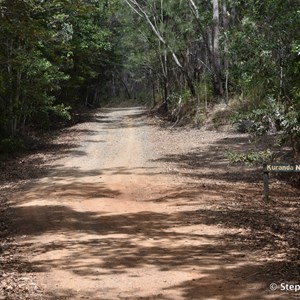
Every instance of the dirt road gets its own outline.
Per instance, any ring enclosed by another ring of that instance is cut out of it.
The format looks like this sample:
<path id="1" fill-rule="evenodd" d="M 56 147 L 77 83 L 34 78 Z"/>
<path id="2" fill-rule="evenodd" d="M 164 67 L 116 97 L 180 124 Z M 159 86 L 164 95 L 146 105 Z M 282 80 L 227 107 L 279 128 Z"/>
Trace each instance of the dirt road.
<path id="1" fill-rule="evenodd" d="M 147 121 L 142 108 L 102 110 L 81 134 L 81 139 L 78 147 L 67 152 L 53 167 L 46 177 L 39 179 L 27 186 L 26 190 L 15 195 L 19 239 L 29 258 L 30 263 L 44 292 L 38 299 L 159 299 L 163 300 L 186 299 L 287 299 L 284 294 L 269 291 L 268 286 L 272 281 L 280 280 L 269 270 L 281 262 L 274 259 L 270 265 L 265 251 L 270 245 L 264 245 L 259 236 L 250 238 L 251 225 L 241 227 L 238 218 L 242 216 L 250 224 L 255 212 L 244 216 L 236 200 L 240 199 L 243 206 L 249 200 L 260 199 L 260 185 L 254 182 L 245 183 L 242 174 L 235 175 L 220 156 L 224 151 L 221 141 L 239 138 L 235 135 L 225 137 L 222 133 L 202 139 L 201 132 L 194 133 L 194 138 L 187 143 L 187 132 L 174 133 L 182 136 L 176 145 L 166 139 L 167 135 Z M 198 147 L 196 160 L 190 163 L 187 153 Z M 237 187 L 237 176 L 242 184 Z M 169 160 L 176 161 L 172 167 Z M 233 210 L 230 214 L 225 207 Z M 213 156 L 215 161 L 209 161 Z"/>

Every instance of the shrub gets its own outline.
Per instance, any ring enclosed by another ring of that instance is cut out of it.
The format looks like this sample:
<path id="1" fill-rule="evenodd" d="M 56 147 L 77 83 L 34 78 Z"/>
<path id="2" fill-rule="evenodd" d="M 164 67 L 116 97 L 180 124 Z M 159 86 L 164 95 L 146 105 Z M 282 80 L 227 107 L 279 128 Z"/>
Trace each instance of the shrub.
<path id="1" fill-rule="evenodd" d="M 273 153 L 271 150 L 267 149 L 268 150 L 258 151 L 251 151 L 247 153 L 239 153 L 235 151 L 230 150 L 226 150 L 225 153 L 226 157 L 229 159 L 230 163 L 240 163 L 248 165 L 257 165 L 259 164 L 271 162 L 273 159 Z"/>

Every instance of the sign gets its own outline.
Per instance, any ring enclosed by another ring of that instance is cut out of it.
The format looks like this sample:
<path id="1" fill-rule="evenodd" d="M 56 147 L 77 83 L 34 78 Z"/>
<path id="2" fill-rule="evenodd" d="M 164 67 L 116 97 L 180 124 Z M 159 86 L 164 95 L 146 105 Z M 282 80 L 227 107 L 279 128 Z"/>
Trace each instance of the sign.
<path id="1" fill-rule="evenodd" d="M 264 195 L 263 197 L 265 202 L 268 202 L 269 200 L 269 173 L 273 173 L 278 172 L 278 173 L 282 172 L 286 173 L 290 172 L 294 173 L 295 172 L 300 172 L 300 164 L 288 164 L 280 163 L 277 163 L 273 164 L 265 164 L 263 165 L 264 169 L 263 175 L 264 189 Z"/>
<path id="2" fill-rule="evenodd" d="M 265 164 L 264 167 L 264 172 L 300 172 L 300 164 L 281 164 L 277 163 L 279 164 Z"/>

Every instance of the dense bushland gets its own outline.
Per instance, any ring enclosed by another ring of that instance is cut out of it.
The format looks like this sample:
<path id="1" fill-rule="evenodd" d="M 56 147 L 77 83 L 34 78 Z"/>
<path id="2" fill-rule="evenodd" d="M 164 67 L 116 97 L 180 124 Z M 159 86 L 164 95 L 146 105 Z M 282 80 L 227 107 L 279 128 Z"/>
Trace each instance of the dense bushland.
<path id="1" fill-rule="evenodd" d="M 92 107 L 125 98 L 132 102 L 139 101 L 155 106 L 160 105 L 160 111 L 170 113 L 175 123 L 184 115 L 192 119 L 198 124 L 202 124 L 207 117 L 209 108 L 215 104 L 224 103 L 233 111 L 232 119 L 238 124 L 252 123 L 245 129 L 262 135 L 271 130 L 280 130 L 291 143 L 296 161 L 299 134 L 300 78 L 300 9 L 298 0 L 268 0 L 264 1 L 220 0 L 186 0 L 182 1 L 162 0 L 65 0 L 46 1 L 32 0 L 0 0 L 0 140 L 0 149 L 17 148 L 18 138 L 31 129 L 48 129 L 53 123 L 70 119 L 73 109 L 83 105 Z"/>
<path id="2" fill-rule="evenodd" d="M 1 139 L 0 150 L 7 151 L 15 151 L 20 143 L 20 137 L 32 130 L 44 130 L 49 128 L 51 124 L 70 119 L 72 109 L 82 105 L 98 105 L 101 100 L 101 92 L 110 73 L 110 69 L 115 63 L 117 56 L 114 52 L 115 35 L 113 31 L 114 26 L 110 17 L 110 9 L 105 1 L 58 1 L 0 0 L 0 141 Z"/>

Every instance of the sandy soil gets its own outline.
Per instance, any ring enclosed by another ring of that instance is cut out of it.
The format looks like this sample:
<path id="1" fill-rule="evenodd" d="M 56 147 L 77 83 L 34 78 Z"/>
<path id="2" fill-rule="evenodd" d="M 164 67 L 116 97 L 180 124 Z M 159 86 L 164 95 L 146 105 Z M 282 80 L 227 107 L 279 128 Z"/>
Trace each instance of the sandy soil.
<path id="1" fill-rule="evenodd" d="M 21 259 L 28 267 L 25 273 L 36 288 L 20 296 L 4 293 L 4 299 L 189 299 L 239 299 L 243 300 L 272 299 L 290 299 L 300 297 L 300 293 L 269 290 L 270 283 L 300 283 L 298 254 L 299 212 L 299 191 L 275 179 L 271 182 L 272 206 L 262 203 L 262 181 L 260 168 L 230 167 L 223 154 L 226 148 L 245 149 L 249 147 L 247 137 L 239 134 L 210 132 L 192 129 L 166 130 L 158 127 L 156 123 L 148 118 L 142 108 L 100 110 L 91 122 L 75 126 L 76 132 L 75 146 L 63 151 L 57 148 L 57 159 L 52 162 L 45 173 L 26 183 L 22 190 L 12 196 L 17 241 L 21 254 Z"/>

